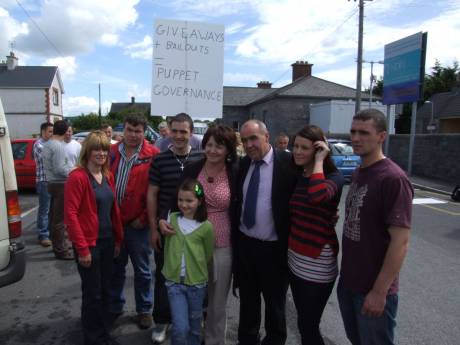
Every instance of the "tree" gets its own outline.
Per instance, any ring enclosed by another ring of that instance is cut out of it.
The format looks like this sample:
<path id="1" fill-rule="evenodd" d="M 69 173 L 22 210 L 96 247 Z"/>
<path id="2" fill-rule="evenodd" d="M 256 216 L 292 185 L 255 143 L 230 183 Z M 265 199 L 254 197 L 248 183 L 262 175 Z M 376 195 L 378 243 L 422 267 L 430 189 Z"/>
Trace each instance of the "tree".
<path id="1" fill-rule="evenodd" d="M 440 60 L 436 60 L 435 65 L 431 68 L 432 72 L 431 75 L 426 75 L 424 79 L 424 88 L 423 97 L 424 101 L 430 98 L 433 94 L 450 91 L 454 87 L 456 83 L 457 75 L 460 71 L 458 61 L 454 61 L 452 66 L 443 67 L 439 61 Z"/>

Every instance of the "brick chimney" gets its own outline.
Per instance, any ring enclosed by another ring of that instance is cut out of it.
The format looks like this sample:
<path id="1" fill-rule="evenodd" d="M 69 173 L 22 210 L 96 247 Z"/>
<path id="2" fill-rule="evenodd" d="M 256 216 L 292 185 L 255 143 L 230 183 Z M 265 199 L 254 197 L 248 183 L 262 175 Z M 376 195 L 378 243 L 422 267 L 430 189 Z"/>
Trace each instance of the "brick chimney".
<path id="1" fill-rule="evenodd" d="M 298 79 L 305 76 L 309 78 L 312 74 L 312 68 L 313 64 L 309 64 L 308 61 L 297 61 L 291 65 L 292 67 L 292 80 L 293 82 Z"/>
<path id="2" fill-rule="evenodd" d="M 268 81 L 259 81 L 261 82 L 257 83 L 257 88 L 264 89 L 270 89 L 272 85 L 273 84 Z"/>
<path id="3" fill-rule="evenodd" d="M 135 102 L 135 97 L 132 96 L 131 99 L 131 104 L 134 104 Z"/>
<path id="4" fill-rule="evenodd" d="M 6 57 L 7 59 L 6 61 L 8 71 L 9 70 L 14 70 L 18 64 L 18 59 L 14 54 L 13 52 L 10 52 L 10 55 Z"/>

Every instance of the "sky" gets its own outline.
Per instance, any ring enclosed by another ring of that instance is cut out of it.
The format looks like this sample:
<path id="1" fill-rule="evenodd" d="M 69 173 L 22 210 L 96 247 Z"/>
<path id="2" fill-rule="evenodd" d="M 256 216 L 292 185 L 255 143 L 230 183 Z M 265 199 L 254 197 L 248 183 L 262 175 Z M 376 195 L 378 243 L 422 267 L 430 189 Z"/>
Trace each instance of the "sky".
<path id="1" fill-rule="evenodd" d="M 129 102 L 132 96 L 139 102 L 150 102 L 152 78 L 152 47 L 153 25 L 155 18 L 196 21 L 225 25 L 224 70 L 224 86 L 255 86 L 260 81 L 270 81 L 275 88 L 291 83 L 291 64 L 300 60 L 312 63 L 314 76 L 352 87 L 356 87 L 356 65 L 358 34 L 358 2 L 343 0 L 103 0 L 0 0 L 0 59 L 4 59 L 12 48 L 19 59 L 19 65 L 41 66 L 58 66 L 63 80 L 65 92 L 63 99 L 64 115 L 71 116 L 98 111 L 98 84 L 101 84 L 102 113 L 106 115 L 112 102 Z M 460 0 L 365 0 L 363 55 L 364 61 L 383 61 L 384 45 L 421 31 L 428 32 L 426 71 L 428 74 L 436 58 L 444 65 L 450 65 L 460 58 Z M 363 63 L 363 88 L 369 87 L 370 63 Z M 383 66 L 376 62 L 373 74 L 383 76 Z"/>

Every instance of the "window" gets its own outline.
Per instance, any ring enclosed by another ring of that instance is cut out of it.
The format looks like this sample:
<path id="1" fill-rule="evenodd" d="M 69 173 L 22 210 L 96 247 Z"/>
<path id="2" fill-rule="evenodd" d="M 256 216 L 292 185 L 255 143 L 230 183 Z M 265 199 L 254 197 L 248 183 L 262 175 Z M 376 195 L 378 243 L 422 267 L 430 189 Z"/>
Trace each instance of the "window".
<path id="1" fill-rule="evenodd" d="M 59 90 L 55 88 L 53 88 L 53 96 L 52 94 L 53 100 L 53 104 L 57 106 L 59 105 Z"/>
<path id="2" fill-rule="evenodd" d="M 17 143 L 12 143 L 13 159 L 16 160 L 23 160 L 25 157 L 27 149 L 27 142 L 15 142 Z"/>

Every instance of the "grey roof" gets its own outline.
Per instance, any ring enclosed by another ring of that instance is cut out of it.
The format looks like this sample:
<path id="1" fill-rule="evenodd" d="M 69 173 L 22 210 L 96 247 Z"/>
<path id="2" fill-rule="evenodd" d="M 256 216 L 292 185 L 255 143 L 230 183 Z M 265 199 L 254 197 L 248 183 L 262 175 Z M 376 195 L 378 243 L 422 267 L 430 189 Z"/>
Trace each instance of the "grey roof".
<path id="1" fill-rule="evenodd" d="M 460 117 L 460 87 L 455 88 L 451 90 L 453 91 L 435 94 L 429 99 L 433 104 L 434 118 Z M 431 104 L 425 103 L 417 112 L 422 116 L 431 116 Z"/>
<path id="2" fill-rule="evenodd" d="M 223 103 L 224 106 L 245 106 L 277 90 L 276 88 L 265 89 L 261 88 L 253 87 L 242 87 L 224 86 Z"/>
<path id="3" fill-rule="evenodd" d="M 0 88 L 49 88 L 52 84 L 55 75 L 57 71 L 57 66 L 18 66 L 13 70 L 8 70 L 6 65 L 0 65 Z"/>
<path id="4" fill-rule="evenodd" d="M 285 86 L 264 97 L 257 100 L 260 101 L 278 96 L 299 97 L 319 98 L 338 99 L 354 99 L 356 95 L 356 89 L 319 78 L 312 76 L 304 77 L 298 79 L 292 83 Z M 368 97 L 367 94 L 362 93 L 362 99 L 367 101 Z M 374 99 L 380 99 L 380 97 L 374 97 Z"/>
<path id="5" fill-rule="evenodd" d="M 113 113 L 111 112 L 117 113 L 127 108 L 132 107 L 136 107 L 142 109 L 143 111 L 147 111 L 150 112 L 150 106 L 151 106 L 149 102 L 138 102 L 132 103 L 130 102 L 126 103 L 120 102 L 116 102 L 118 103 L 112 103 L 111 105 L 110 112 Z"/>

